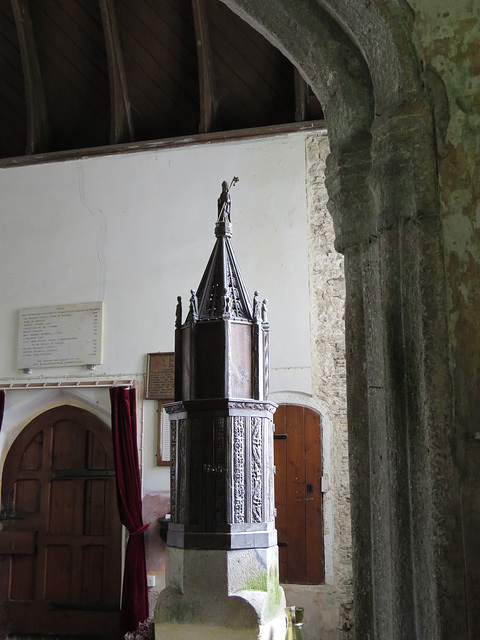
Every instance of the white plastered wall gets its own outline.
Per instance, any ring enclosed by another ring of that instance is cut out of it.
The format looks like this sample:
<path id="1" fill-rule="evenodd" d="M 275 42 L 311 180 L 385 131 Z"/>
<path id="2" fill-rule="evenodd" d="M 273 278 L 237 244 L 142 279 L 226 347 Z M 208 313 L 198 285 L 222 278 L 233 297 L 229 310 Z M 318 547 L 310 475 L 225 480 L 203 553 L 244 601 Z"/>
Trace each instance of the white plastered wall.
<path id="1" fill-rule="evenodd" d="M 156 467 L 156 402 L 142 400 L 147 352 L 172 351 L 176 297 L 181 294 L 186 308 L 190 289 L 197 287 L 215 241 L 216 202 L 223 181 L 239 175 L 241 181 L 232 190 L 233 246 L 251 296 L 256 288 L 269 300 L 269 318 L 271 325 L 271 389 L 287 388 L 310 393 L 310 372 L 305 174 L 305 133 L 298 132 L 275 137 L 101 156 L 0 169 L 0 239 L 1 293 L 0 322 L 0 382 L 39 380 L 134 380 L 139 387 L 138 415 L 141 434 L 144 491 L 168 489 L 168 468 Z M 103 363 L 90 373 L 83 367 L 66 367 L 35 370 L 27 377 L 16 366 L 17 317 L 20 308 L 101 301 L 105 304 Z M 42 411 L 65 401 L 93 410 L 109 423 L 109 389 L 80 389 L 7 391 L 6 409 L 0 442 L 1 462 L 14 438 L 28 421 Z"/>
<path id="2" fill-rule="evenodd" d="M 322 413 L 324 470 L 331 486 L 324 497 L 326 585 L 320 588 L 290 587 L 294 605 L 311 599 L 315 623 L 307 629 L 312 640 L 339 637 L 338 564 L 338 518 L 335 510 L 337 466 L 335 460 L 338 406 L 332 411 L 323 364 L 314 360 L 312 373 L 310 349 L 319 354 L 317 328 L 311 343 L 309 304 L 314 318 L 323 314 L 321 324 L 325 334 L 332 307 L 324 305 L 324 276 L 318 275 L 327 264 L 332 268 L 333 232 L 330 226 L 325 237 L 326 202 L 320 168 L 315 167 L 316 183 L 307 176 L 313 163 L 323 164 L 328 145 L 325 133 L 316 135 L 300 132 L 275 137 L 94 157 L 0 170 L 0 264 L 2 275 L 0 282 L 0 383 L 36 381 L 134 383 L 138 389 L 138 432 L 141 452 L 143 492 L 155 511 L 155 500 L 168 494 L 169 468 L 156 466 L 157 402 L 143 399 L 147 352 L 173 351 L 176 297 L 181 294 L 186 308 L 190 290 L 197 287 L 215 241 L 216 202 L 223 179 L 239 176 L 241 181 L 232 191 L 233 247 L 251 295 L 256 288 L 268 301 L 271 330 L 271 389 L 273 401 L 307 405 Z M 34 370 L 29 377 L 16 368 L 17 314 L 21 308 L 96 301 L 105 302 L 104 361 L 92 373 L 81 367 Z M 0 465 L 19 431 L 39 413 L 59 404 L 73 404 L 91 411 L 108 424 L 110 420 L 109 387 L 7 390 L 6 410 L 0 438 Z M 320 233 L 325 240 L 321 247 L 315 239 Z M 321 202 L 312 201 L 312 189 L 320 198 Z M 315 210 L 322 220 L 311 217 Z M 316 304 L 324 306 L 318 315 Z"/>

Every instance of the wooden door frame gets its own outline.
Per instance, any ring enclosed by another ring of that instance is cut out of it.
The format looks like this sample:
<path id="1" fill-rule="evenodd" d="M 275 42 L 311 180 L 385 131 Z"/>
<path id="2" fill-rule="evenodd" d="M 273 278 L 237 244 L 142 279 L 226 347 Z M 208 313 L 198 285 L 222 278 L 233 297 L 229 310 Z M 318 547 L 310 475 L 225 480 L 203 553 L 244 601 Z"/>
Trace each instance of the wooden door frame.
<path id="1" fill-rule="evenodd" d="M 269 399 L 279 405 L 284 404 L 300 406 L 311 409 L 320 415 L 321 421 L 322 461 L 323 475 L 326 480 L 323 493 L 323 530 L 324 552 L 325 584 L 334 584 L 334 540 L 335 536 L 334 503 L 334 491 L 328 481 L 332 476 L 333 470 L 331 456 L 332 421 L 328 407 L 320 400 L 304 392 L 284 391 L 280 392 L 270 392 Z"/>
<path id="2" fill-rule="evenodd" d="M 279 547 L 288 543 L 289 549 L 278 549 L 286 563 L 283 579 L 290 584 L 325 584 L 325 533 L 323 483 L 323 455 L 322 414 L 314 408 L 299 403 L 281 402 L 274 417 L 276 418 L 275 448 L 277 457 L 275 463 L 277 470 L 276 483 L 281 482 L 276 488 L 286 492 L 277 503 L 278 511 L 283 514 L 279 531 Z M 289 440 L 297 431 L 298 426 L 301 430 L 289 445 Z M 292 543 L 294 547 L 293 556 L 297 560 L 292 564 Z M 292 477 L 292 464 L 296 466 Z M 314 451 L 318 451 L 319 457 L 315 457 Z M 300 546 L 295 547 L 295 539 Z M 314 456 L 308 454 L 309 448 Z M 315 428 L 318 423 L 318 434 Z M 302 475 L 297 477 L 299 471 Z"/>

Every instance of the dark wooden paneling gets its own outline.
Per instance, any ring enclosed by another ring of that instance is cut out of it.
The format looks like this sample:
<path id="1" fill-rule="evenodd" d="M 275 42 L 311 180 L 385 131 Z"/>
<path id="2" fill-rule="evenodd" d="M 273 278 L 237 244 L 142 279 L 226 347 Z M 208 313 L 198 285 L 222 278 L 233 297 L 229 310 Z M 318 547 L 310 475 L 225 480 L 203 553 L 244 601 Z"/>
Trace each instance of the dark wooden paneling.
<path id="1" fill-rule="evenodd" d="M 208 69 L 208 82 L 200 90 L 197 43 L 191 0 L 108 0 L 108 4 L 118 23 L 118 43 L 105 36 L 99 3 L 91 0 L 28 0 L 32 21 L 32 50 L 38 58 L 37 80 L 43 85 L 44 102 L 38 98 L 39 92 L 30 91 L 26 100 L 25 78 L 29 87 L 26 61 L 21 61 L 18 37 L 10 0 L 0 0 L 0 157 L 22 156 L 29 144 L 29 152 L 41 153 L 103 146 L 134 136 L 135 140 L 151 140 L 193 135 L 201 131 L 223 131 L 276 125 L 295 121 L 295 98 L 293 68 L 286 58 L 264 38 L 217 0 L 200 0 L 211 43 L 208 66 L 203 60 L 203 69 Z M 321 118 L 323 114 L 316 98 L 308 88 L 299 118 Z M 35 142 L 35 126 L 38 133 L 38 114 L 43 112 L 48 150 Z M 120 61 L 110 84 L 106 37 L 112 61 Z M 119 54 L 112 57 L 113 48 Z M 45 103 L 45 110 L 37 108 Z"/>
<path id="2" fill-rule="evenodd" d="M 280 52 L 271 45 L 261 36 L 223 5 L 215 0 L 208 0 L 207 4 L 211 23 L 210 31 L 216 71 L 219 102 L 218 112 L 219 122 L 222 128 L 236 128 L 288 122 L 294 120 L 294 91 L 293 68 Z"/>
<path id="3" fill-rule="evenodd" d="M 321 434 L 320 415 L 307 408 L 304 411 L 305 451 L 305 482 L 311 485 L 312 491 L 305 494 L 306 506 L 305 540 L 306 554 L 307 559 L 305 579 L 308 584 L 319 584 L 324 582 L 324 561 L 323 528 L 322 507 L 323 497 L 321 491 L 321 478 L 322 474 L 321 463 L 322 459 L 321 442 Z"/>
<path id="4" fill-rule="evenodd" d="M 42 431 L 35 437 L 25 451 L 20 462 L 20 469 L 25 470 L 36 470 L 41 468 L 43 453 L 44 432 Z"/>
<path id="5" fill-rule="evenodd" d="M 104 447 L 97 437 L 90 431 L 87 434 L 87 451 L 86 468 L 90 470 L 99 470 L 108 468 L 107 465 L 106 452 Z"/>
<path id="6" fill-rule="evenodd" d="M 280 579 L 283 583 L 287 574 L 287 557 L 288 549 L 285 545 L 287 544 L 287 454 L 287 440 L 274 438 L 274 459 L 276 468 L 275 481 L 275 506 L 277 511 L 275 524 L 277 531 L 277 537 L 279 544 L 279 569 Z M 274 415 L 275 429 L 275 435 L 286 434 L 286 405 L 280 405 L 277 409 Z"/>
<path id="7" fill-rule="evenodd" d="M 287 569 L 288 581 L 295 583 L 303 582 L 306 568 L 306 551 L 304 542 L 305 530 L 305 468 L 303 422 L 303 407 L 287 406 L 286 423 L 286 432 L 288 436 L 287 445 L 288 449 L 287 456 L 287 530 L 288 552 Z"/>
<path id="8" fill-rule="evenodd" d="M 40 508 L 40 483 L 38 479 L 24 480 L 19 479 L 16 484 L 15 491 L 15 501 L 16 511 L 20 514 L 30 513 L 30 514 L 39 512 Z"/>
<path id="9" fill-rule="evenodd" d="M 98 3 L 92 3 L 88 13 L 77 0 L 31 2 L 31 11 L 52 131 L 52 144 L 55 151 L 74 147 L 91 146 L 108 143 L 110 118 L 108 69 L 102 26 Z"/>
<path id="10" fill-rule="evenodd" d="M 12 568 L 10 586 L 8 597 L 13 600 L 24 601 L 28 602 L 33 600 L 35 596 L 36 570 L 36 560 L 34 556 L 30 554 L 28 555 L 15 555 L 10 559 L 5 557 L 5 562 L 11 562 Z"/>
<path id="11" fill-rule="evenodd" d="M 174 3 L 162 0 L 157 3 L 149 3 L 142 0 L 118 0 L 117 11 L 132 110 L 133 125 L 138 139 L 179 135 L 183 132 L 192 133 L 197 132 L 199 118 L 197 66 L 196 58 L 191 52 L 190 46 L 185 46 L 185 42 L 190 41 L 195 48 L 195 39 L 191 16 L 190 1 L 178 0 Z M 169 28 L 170 21 L 176 24 L 175 31 Z M 183 22 L 179 20 L 179 16 L 184 16 Z"/>
<path id="12" fill-rule="evenodd" d="M 225 326 L 222 321 L 209 323 L 198 323 L 193 327 L 196 334 L 194 347 L 195 351 L 194 358 L 194 366 L 195 370 L 191 373 L 192 377 L 196 384 L 195 395 L 196 399 L 207 398 L 220 398 L 225 396 Z M 199 376 L 197 372 L 204 372 L 209 371 L 209 375 Z"/>
<path id="13" fill-rule="evenodd" d="M 75 530 L 76 511 L 79 502 L 75 499 L 82 496 L 78 496 L 76 481 L 66 480 L 55 480 L 50 485 L 50 502 L 48 530 L 52 535 L 78 535 L 79 532 Z"/>
<path id="14" fill-rule="evenodd" d="M 17 32 L 10 0 L 3 0 L 0 3 L 0 31 L 2 38 L 1 58 L 12 67 L 21 78 L 23 74 Z M 19 81 L 19 86 L 23 85 L 23 79 Z"/>
<path id="15" fill-rule="evenodd" d="M 108 512 L 108 501 L 114 496 L 109 496 L 109 490 L 111 486 L 111 482 L 106 480 L 89 480 L 85 482 L 85 520 L 83 534 L 91 536 L 102 536 L 108 534 L 108 524 L 106 520 L 106 515 Z"/>
<path id="16" fill-rule="evenodd" d="M 35 549 L 35 533 L 31 531 L 18 532 L 8 531 L 0 531 L 0 555 L 4 554 L 13 555 L 20 554 L 24 555 L 33 553 Z"/>
<path id="17" fill-rule="evenodd" d="M 54 424 L 54 430 L 52 456 L 52 465 L 53 469 L 58 470 L 79 469 L 86 468 L 85 460 L 86 452 L 86 434 L 84 429 L 79 425 L 70 421 L 62 421 Z"/>
<path id="18" fill-rule="evenodd" d="M 82 560 L 82 568 L 81 601 L 93 603 L 98 602 L 102 602 L 104 594 L 104 588 L 105 578 L 104 574 L 105 560 L 105 550 L 103 546 L 97 545 L 91 545 L 83 549 Z"/>
<path id="19" fill-rule="evenodd" d="M 59 55 L 65 59 L 65 78 L 77 89 L 79 94 L 88 99 L 92 107 L 100 106 L 108 97 L 108 75 L 106 65 L 106 57 L 101 19 L 99 11 L 95 14 L 83 12 L 82 18 L 78 17 L 81 9 L 76 0 L 64 0 L 60 3 L 55 0 L 44 0 L 33 5 L 36 9 L 34 15 L 38 46 L 45 52 L 49 51 L 52 57 Z M 76 12 L 78 19 L 73 19 Z"/>
<path id="20" fill-rule="evenodd" d="M 45 591 L 44 596 L 45 600 L 62 603 L 63 602 L 72 602 L 72 586 L 73 564 L 73 548 L 69 545 L 61 545 L 51 544 L 46 549 Z"/>
<path id="21" fill-rule="evenodd" d="M 26 110 L 24 80 L 17 34 L 10 0 L 1 0 L 0 5 L 0 157 L 8 157 L 25 154 L 26 145 Z"/>

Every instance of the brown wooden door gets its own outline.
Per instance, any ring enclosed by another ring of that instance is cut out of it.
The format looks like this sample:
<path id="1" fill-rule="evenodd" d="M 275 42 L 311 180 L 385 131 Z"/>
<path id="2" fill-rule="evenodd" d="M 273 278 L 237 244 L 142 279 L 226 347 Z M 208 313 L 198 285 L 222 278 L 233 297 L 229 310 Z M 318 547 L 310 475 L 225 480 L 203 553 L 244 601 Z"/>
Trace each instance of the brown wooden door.
<path id="1" fill-rule="evenodd" d="M 121 527 L 117 511 L 111 432 L 101 421 L 87 411 L 71 406 L 63 406 L 44 412 L 27 425 L 14 442 L 5 461 L 2 484 L 2 530 L 0 536 L 0 638 L 11 634 L 20 637 L 48 635 L 57 638 L 118 639 L 121 557 Z"/>
<path id="2" fill-rule="evenodd" d="M 276 527 L 278 535 L 280 581 L 284 583 L 309 584 L 320 584 L 324 582 L 324 558 L 321 480 L 322 475 L 321 428 L 320 415 L 309 408 L 290 405 L 280 405 L 274 415 L 275 428 L 274 449 L 276 470 L 275 481 Z"/>

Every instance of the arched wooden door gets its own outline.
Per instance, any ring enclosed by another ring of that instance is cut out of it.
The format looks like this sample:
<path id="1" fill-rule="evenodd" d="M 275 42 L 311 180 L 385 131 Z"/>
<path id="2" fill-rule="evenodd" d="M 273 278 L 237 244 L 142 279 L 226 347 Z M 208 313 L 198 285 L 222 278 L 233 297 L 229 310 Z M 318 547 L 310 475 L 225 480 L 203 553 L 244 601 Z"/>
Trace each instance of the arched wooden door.
<path id="1" fill-rule="evenodd" d="M 100 420 L 87 411 L 71 406 L 61 406 L 45 412 L 29 423 L 16 439 L 7 456 L 3 472 L 0 546 L 0 637 L 71 638 L 116 640 L 118 636 L 121 562 L 121 526 L 117 511 L 111 432 Z"/>
<path id="2" fill-rule="evenodd" d="M 275 502 L 277 513 L 275 526 L 277 530 L 279 550 L 279 564 L 280 582 L 300 584 L 320 584 L 324 582 L 324 555 L 323 532 L 323 498 L 321 490 L 322 475 L 321 426 L 320 415 L 307 407 L 288 405 L 279 405 L 274 415 L 275 430 L 274 441 L 274 451 L 276 471 L 275 480 Z"/>

